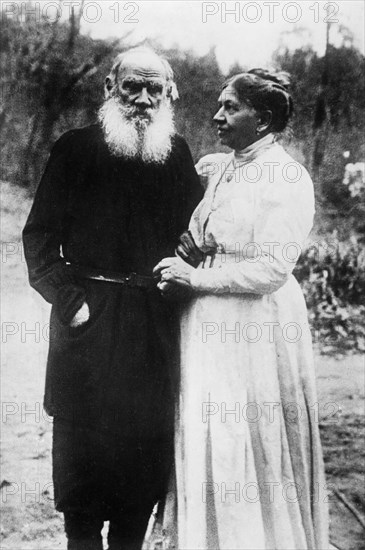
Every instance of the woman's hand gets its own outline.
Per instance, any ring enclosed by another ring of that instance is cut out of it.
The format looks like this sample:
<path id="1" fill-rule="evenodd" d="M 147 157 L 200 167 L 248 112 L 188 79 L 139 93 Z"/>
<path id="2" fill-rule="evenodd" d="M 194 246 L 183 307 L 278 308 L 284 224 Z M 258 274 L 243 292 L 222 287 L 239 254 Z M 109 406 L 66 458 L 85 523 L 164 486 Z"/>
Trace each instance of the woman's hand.
<path id="1" fill-rule="evenodd" d="M 175 284 L 191 290 L 191 275 L 195 269 L 178 257 L 172 257 L 170 258 L 165 258 L 156 265 L 153 271 L 154 275 L 160 275 L 161 279 L 158 285 L 161 291 L 170 287 L 163 284 L 165 283 L 171 285 Z"/>

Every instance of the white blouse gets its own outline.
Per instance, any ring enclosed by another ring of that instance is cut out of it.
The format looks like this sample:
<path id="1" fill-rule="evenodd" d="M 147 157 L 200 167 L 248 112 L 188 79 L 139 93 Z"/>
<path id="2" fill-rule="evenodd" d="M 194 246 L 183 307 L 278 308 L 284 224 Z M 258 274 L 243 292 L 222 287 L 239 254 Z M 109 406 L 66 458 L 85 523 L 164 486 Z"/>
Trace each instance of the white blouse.
<path id="1" fill-rule="evenodd" d="M 196 268 L 191 278 L 192 287 L 199 291 L 213 293 L 240 293 L 269 294 L 280 288 L 287 280 L 293 269 L 312 226 L 314 213 L 314 197 L 312 181 L 306 169 L 298 163 L 269 135 L 237 155 L 233 153 L 206 155 L 196 165 L 197 172 L 207 184 L 205 196 L 193 213 L 189 228 L 198 247 L 205 252 L 217 252 L 221 258 L 209 269 Z"/>

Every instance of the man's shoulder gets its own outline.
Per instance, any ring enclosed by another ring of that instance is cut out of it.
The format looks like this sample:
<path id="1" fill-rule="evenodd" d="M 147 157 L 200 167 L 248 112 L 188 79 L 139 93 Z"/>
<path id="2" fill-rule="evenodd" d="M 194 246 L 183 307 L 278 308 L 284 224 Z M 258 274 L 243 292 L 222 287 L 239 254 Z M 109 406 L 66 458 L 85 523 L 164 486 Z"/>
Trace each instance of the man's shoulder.
<path id="1" fill-rule="evenodd" d="M 65 132 L 57 139 L 56 143 L 69 142 L 76 142 L 81 140 L 90 139 L 90 138 L 102 136 L 102 132 L 100 126 L 96 124 L 86 126 L 77 128 L 73 128 Z"/>
<path id="2" fill-rule="evenodd" d="M 71 129 L 63 133 L 56 141 L 52 149 L 55 152 L 71 154 L 74 152 L 76 154 L 87 153 L 87 151 L 94 149 L 93 145 L 101 142 L 103 138 L 102 135 L 102 131 L 99 125 L 95 124 L 87 126 Z"/>
<path id="3" fill-rule="evenodd" d="M 180 134 L 176 133 L 175 133 L 172 138 L 174 144 L 179 145 L 187 146 L 187 143 L 185 139 Z"/>
<path id="4" fill-rule="evenodd" d="M 191 156 L 191 152 L 189 146 L 184 137 L 177 133 L 175 133 L 172 138 L 172 143 L 173 147 L 172 152 L 178 155 L 182 155 L 184 156 L 188 155 L 189 157 Z"/>

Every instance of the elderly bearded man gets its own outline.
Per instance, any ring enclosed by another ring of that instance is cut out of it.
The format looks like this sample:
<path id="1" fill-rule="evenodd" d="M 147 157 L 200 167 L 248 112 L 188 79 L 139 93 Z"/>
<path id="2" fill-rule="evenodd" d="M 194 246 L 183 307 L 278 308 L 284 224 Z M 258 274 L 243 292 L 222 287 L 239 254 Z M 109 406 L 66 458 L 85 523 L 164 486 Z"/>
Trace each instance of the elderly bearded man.
<path id="1" fill-rule="evenodd" d="M 99 124 L 66 132 L 54 146 L 23 233 L 24 244 L 31 285 L 51 304 L 51 335 L 46 377 L 45 410 L 54 417 L 53 468 L 56 508 L 64 513 L 69 549 L 102 549 L 101 531 L 104 520 L 109 520 L 109 549 L 140 550 L 153 505 L 164 493 L 172 451 L 174 381 L 176 377 L 176 304 L 162 298 L 152 277 L 152 268 L 162 257 L 171 256 L 179 235 L 187 225 L 193 209 L 201 197 L 201 190 L 188 147 L 183 139 L 175 133 L 170 103 L 176 90 L 170 65 L 150 50 L 135 49 L 118 56 L 106 81 L 106 100 L 99 113 Z"/>

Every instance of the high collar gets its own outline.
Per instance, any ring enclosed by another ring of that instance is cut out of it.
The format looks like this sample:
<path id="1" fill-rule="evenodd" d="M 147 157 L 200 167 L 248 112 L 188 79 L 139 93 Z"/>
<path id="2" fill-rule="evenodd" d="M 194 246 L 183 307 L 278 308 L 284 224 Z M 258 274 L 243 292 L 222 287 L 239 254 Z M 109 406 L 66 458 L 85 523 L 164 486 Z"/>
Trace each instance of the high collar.
<path id="1" fill-rule="evenodd" d="M 249 146 L 242 150 L 238 151 L 234 151 L 233 158 L 235 164 L 240 164 L 248 162 L 252 162 L 257 156 L 261 154 L 272 146 L 275 140 L 275 137 L 273 133 L 269 133 L 269 134 L 255 142 Z"/>

